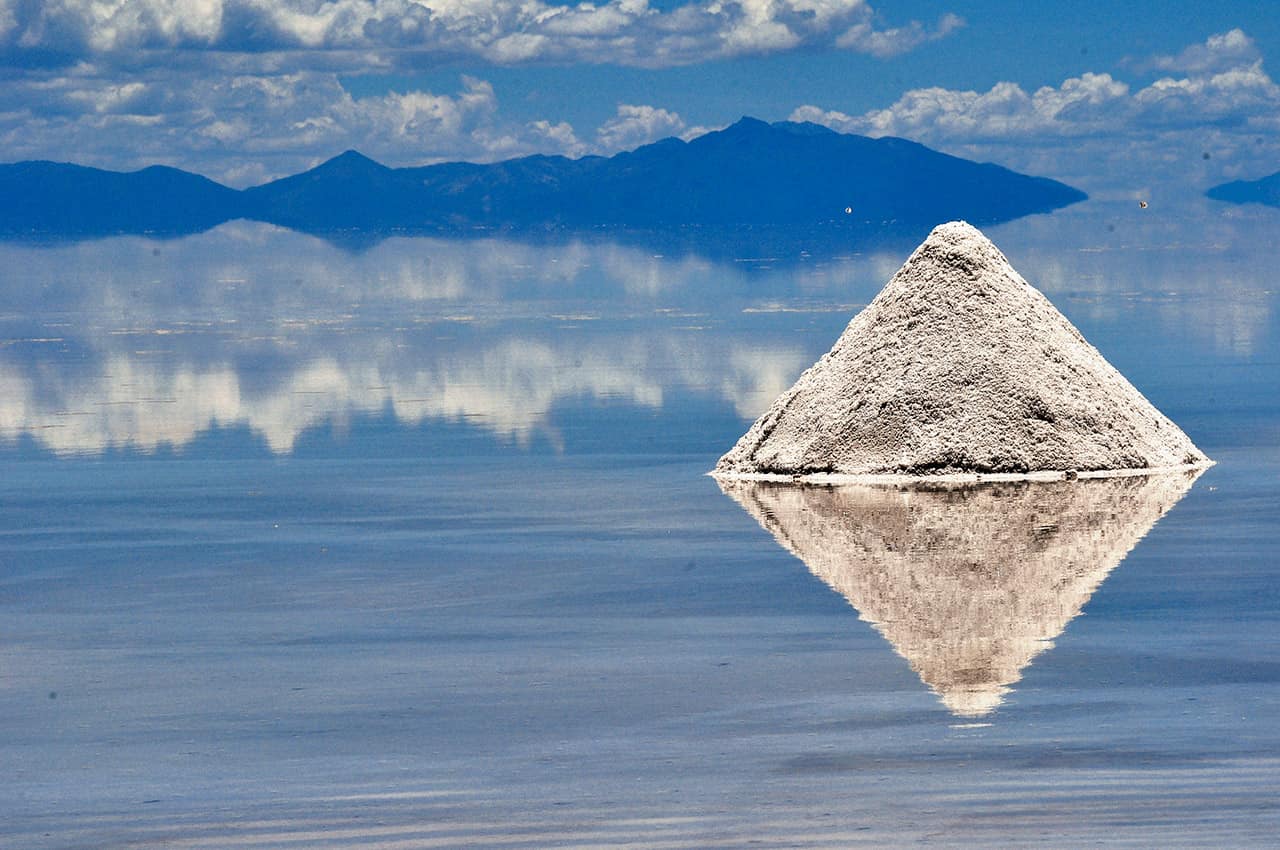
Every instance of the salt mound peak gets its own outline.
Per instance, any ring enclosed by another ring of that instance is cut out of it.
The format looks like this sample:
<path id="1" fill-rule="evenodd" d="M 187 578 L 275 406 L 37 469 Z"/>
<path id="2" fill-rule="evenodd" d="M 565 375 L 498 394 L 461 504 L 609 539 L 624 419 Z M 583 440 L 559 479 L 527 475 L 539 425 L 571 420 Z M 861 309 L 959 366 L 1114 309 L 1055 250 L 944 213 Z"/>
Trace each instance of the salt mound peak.
<path id="1" fill-rule="evenodd" d="M 802 375 L 719 461 L 713 474 L 722 477 L 783 477 L 972 475 L 1025 476 L 1040 473 L 1115 473 L 1202 466 L 1211 463 L 1183 432 L 1127 381 L 1040 292 L 1025 281 L 992 242 L 968 223 L 957 221 L 937 226 L 870 304 L 852 320 L 830 351 Z"/>

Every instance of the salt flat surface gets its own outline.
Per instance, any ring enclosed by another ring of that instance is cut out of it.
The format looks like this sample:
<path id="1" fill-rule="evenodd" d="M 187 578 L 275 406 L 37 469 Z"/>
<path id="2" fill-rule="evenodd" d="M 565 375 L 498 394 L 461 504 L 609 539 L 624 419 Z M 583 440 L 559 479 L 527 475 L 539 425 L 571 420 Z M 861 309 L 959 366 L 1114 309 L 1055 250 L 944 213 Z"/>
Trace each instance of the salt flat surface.
<path id="1" fill-rule="evenodd" d="M 1280 473 L 1280 456 L 1226 454 L 1108 575 L 1113 556 L 1078 565 L 1085 609 L 1033 657 L 981 726 L 930 691 L 940 655 L 920 655 L 907 623 L 882 623 L 886 607 L 858 609 L 779 545 L 699 471 L 704 458 L 660 460 L 621 474 L 616 456 L 512 462 L 299 462 L 266 471 L 253 461 L 175 464 L 157 474 L 106 465 L 89 480 L 57 465 L 27 466 L 23 482 L 7 476 L 0 496 L 41 491 L 5 533 L 3 726 L 0 752 L 10 779 L 0 790 L 6 843 L 19 847 L 533 846 L 876 845 L 938 841 L 961 844 L 1130 842 L 1258 844 L 1280 827 L 1274 791 L 1280 740 L 1280 670 L 1271 651 L 1280 605 L 1273 586 L 1271 504 L 1254 496 Z M 1047 541 L 1096 533 L 1098 553 L 1129 545 L 1127 526 L 1055 516 L 1052 498 L 1040 508 Z M 981 571 L 1018 570 L 1035 602 L 1051 600 L 1053 573 L 1010 562 L 999 540 L 967 552 Z M 996 524 L 1007 512 L 975 504 L 968 517 Z M 74 498 L 76 512 L 48 510 Z"/>
<path id="2" fill-rule="evenodd" d="M 1003 227 L 991 237 L 1110 361 L 1218 462 L 1189 485 L 1163 486 L 1141 477 L 860 491 L 764 485 L 749 514 L 704 471 L 842 332 L 850 304 L 868 303 L 903 260 L 899 245 L 758 268 L 607 243 L 542 246 L 398 239 L 357 253 L 246 224 L 190 240 L 0 247 L 0 846 L 20 848 L 435 847 L 1266 846 L 1280 830 L 1280 586 L 1275 577 L 1280 501 L 1280 329 L 1270 243 L 1280 217 L 1264 210 L 1232 220 L 1210 210 L 1181 223 L 1095 203 Z"/>

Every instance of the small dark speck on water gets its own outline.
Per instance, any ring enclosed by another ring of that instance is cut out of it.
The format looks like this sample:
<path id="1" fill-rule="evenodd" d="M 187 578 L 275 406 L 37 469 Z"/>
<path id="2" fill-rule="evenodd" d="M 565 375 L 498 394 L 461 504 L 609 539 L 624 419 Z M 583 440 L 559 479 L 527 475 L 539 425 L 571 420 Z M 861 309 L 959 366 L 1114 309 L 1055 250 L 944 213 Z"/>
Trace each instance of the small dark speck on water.
<path id="1" fill-rule="evenodd" d="M 1211 157 L 1210 153 L 1206 151 L 1202 155 L 1203 160 L 1207 160 L 1211 159 Z"/>
<path id="2" fill-rule="evenodd" d="M 57 691 L 50 691 L 48 694 L 48 698 L 51 700 L 57 700 Z"/>

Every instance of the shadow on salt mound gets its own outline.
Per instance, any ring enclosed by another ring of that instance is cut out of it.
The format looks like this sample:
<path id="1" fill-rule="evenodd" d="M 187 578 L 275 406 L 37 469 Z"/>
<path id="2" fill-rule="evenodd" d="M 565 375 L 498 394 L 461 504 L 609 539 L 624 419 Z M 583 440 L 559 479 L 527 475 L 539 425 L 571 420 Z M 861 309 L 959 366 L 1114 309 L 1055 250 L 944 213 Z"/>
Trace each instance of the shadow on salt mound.
<path id="1" fill-rule="evenodd" d="M 1069 481 L 897 486 L 865 485 L 824 486 L 745 480 L 718 480 L 719 486 L 816 575 L 842 596 L 881 633 L 955 716 L 980 717 L 996 709 L 1027 666 L 1079 615 L 1099 585 L 1161 518 L 1190 490 L 1201 470 L 1159 474 Z"/>

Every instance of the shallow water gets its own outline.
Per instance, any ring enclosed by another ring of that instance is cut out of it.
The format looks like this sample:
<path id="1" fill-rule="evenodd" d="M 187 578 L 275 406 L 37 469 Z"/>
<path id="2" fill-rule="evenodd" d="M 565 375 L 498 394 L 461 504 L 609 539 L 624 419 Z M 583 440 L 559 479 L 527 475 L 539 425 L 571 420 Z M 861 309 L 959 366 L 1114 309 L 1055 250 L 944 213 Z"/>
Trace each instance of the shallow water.
<path id="1" fill-rule="evenodd" d="M 838 255 L 806 233 L 753 258 L 600 237 L 544 241 L 394 239 L 352 250 L 281 230 L 237 223 L 187 239 L 0 246 L 0 517 L 0 845 L 20 847 L 843 846 L 862 844 L 1261 846 L 1280 833 L 1280 591 L 1274 579 L 1280 480 L 1280 346 L 1272 249 L 1276 212 L 1206 205 L 1164 215 L 1095 202 L 988 230 L 1016 267 L 1218 463 L 1193 482 L 1010 486 L 927 493 L 811 489 L 726 496 L 705 472 L 763 408 L 824 350 L 906 257 L 902 245 L 856 246 Z"/>

